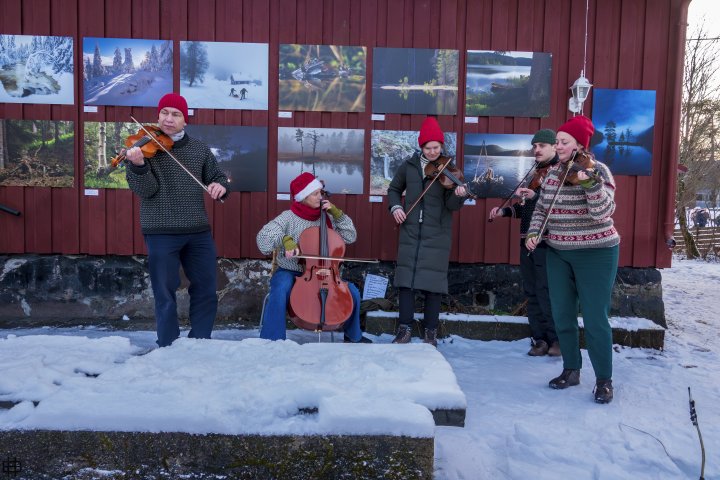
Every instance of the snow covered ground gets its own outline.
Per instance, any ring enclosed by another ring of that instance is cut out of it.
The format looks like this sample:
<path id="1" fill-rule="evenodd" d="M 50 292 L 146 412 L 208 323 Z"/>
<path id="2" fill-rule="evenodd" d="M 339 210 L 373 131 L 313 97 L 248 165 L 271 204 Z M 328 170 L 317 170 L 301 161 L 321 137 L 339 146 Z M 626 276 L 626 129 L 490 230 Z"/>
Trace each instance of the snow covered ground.
<path id="1" fill-rule="evenodd" d="M 720 327 L 719 262 L 675 260 L 671 269 L 662 270 L 665 307 L 669 327 L 664 351 L 615 347 L 614 360 L 615 401 L 608 405 L 594 404 L 591 393 L 594 377 L 585 351 L 581 385 L 558 392 L 547 387 L 547 381 L 561 372 L 561 359 L 527 357 L 528 341 L 484 342 L 453 337 L 440 344 L 438 350 L 450 364 L 467 401 L 466 428 L 435 427 L 435 479 L 620 479 L 629 478 L 666 479 L 699 478 L 701 457 L 697 431 L 689 419 L 688 386 L 692 389 L 707 456 L 704 479 L 720 479 L 720 354 Z M 182 340 L 172 347 L 144 356 L 157 359 L 149 365 L 135 355 L 153 348 L 154 332 L 110 332 L 94 328 L 48 329 L 0 331 L 0 401 L 21 398 L 54 399 L 71 398 L 75 387 L 95 380 L 99 386 L 122 382 L 123 375 L 139 373 L 133 365 L 146 365 L 144 388 L 125 389 L 137 393 L 136 403 L 156 395 L 180 395 L 195 390 L 183 382 L 187 372 L 209 362 L 208 381 L 215 375 L 226 378 L 230 372 L 218 371 L 213 352 L 221 356 L 239 348 L 272 349 L 272 353 L 250 364 L 237 365 L 238 372 L 261 369 L 271 380 L 278 373 L 267 364 L 280 363 L 301 352 L 313 352 L 305 361 L 313 362 L 316 355 L 322 355 L 323 345 L 311 346 L 318 336 L 308 332 L 290 332 L 290 341 L 267 344 L 255 339 L 257 331 L 220 330 L 213 335 L 224 342 Z M 401 362 L 403 352 L 416 363 L 438 363 L 426 346 L 354 345 L 352 358 L 343 366 L 354 382 L 381 395 L 393 389 L 381 366 L 386 362 Z M 424 413 L 417 405 L 382 405 L 390 414 L 366 418 L 366 428 L 387 429 L 387 421 L 402 426 L 399 431 L 417 425 Z M 278 402 L 289 396 L 292 410 L 312 388 L 294 386 L 291 394 L 279 387 L 247 386 L 240 381 L 235 388 L 264 395 L 278 395 Z M 0 413 L 0 429 L 15 428 L 41 408 L 27 401 Z M 360 376 L 355 366 L 369 360 L 379 349 L 363 347 L 381 347 L 389 356 L 374 365 L 370 375 Z M 222 425 L 226 400 L 221 394 L 210 396 L 208 408 L 218 411 L 218 425 Z M 112 420 L 96 415 L 97 428 L 113 427 Z M 446 378 L 436 378 L 437 391 L 447 388 Z M 53 419 L 50 415 L 43 422 L 73 422 L 81 419 Z M 177 410 L 178 423 L 186 422 L 190 415 Z M 391 336 L 372 337 L 377 343 L 388 344 Z M 107 395 L 101 387 L 94 393 L 106 403 Z M 119 423 L 128 419 L 114 410 Z M 353 391 L 348 391 L 348 402 L 353 402 Z M 437 392 L 426 392 L 426 397 L 437 397 Z M 360 404 L 349 403 L 354 408 L 368 408 Z M 423 435 L 422 429 L 409 434 Z M 86 376 L 104 372 L 96 378 Z M 325 345 L 329 349 L 343 346 Z"/>

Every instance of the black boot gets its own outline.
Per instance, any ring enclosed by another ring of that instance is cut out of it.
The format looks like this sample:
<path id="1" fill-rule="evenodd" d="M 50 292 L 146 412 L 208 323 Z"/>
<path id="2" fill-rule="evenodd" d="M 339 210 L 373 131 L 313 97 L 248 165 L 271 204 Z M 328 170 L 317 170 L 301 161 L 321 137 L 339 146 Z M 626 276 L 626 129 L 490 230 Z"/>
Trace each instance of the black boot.
<path id="1" fill-rule="evenodd" d="M 356 341 L 358 342 L 354 342 L 346 335 L 344 335 L 344 343 L 369 343 L 367 344 L 373 343 L 373 341 L 365 336 L 361 336 L 360 340 Z"/>
<path id="2" fill-rule="evenodd" d="M 570 386 L 574 386 L 580 383 L 580 369 L 564 369 L 561 374 L 557 377 L 552 379 L 549 383 L 550 388 L 557 389 L 564 389 Z"/>
<path id="3" fill-rule="evenodd" d="M 596 385 L 593 392 L 594 394 L 594 398 L 596 403 L 605 404 L 610 403 L 613 398 L 613 388 L 611 378 L 606 380 L 597 380 Z"/>

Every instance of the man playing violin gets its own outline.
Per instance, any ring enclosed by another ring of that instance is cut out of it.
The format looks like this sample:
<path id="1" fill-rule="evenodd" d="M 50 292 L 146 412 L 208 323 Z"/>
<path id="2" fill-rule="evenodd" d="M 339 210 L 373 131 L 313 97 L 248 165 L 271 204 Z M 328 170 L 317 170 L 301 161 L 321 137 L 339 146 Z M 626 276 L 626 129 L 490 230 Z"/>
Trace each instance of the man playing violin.
<path id="1" fill-rule="evenodd" d="M 550 129 L 542 129 L 535 133 L 531 141 L 532 148 L 535 159 L 533 176 L 527 184 L 520 186 L 514 194 L 520 201 L 506 208 L 493 207 L 488 218 L 507 217 L 520 218 L 520 269 L 524 293 L 527 299 L 527 315 L 532 334 L 531 347 L 527 355 L 534 356 L 560 356 L 561 352 L 553 320 L 549 295 L 546 265 L 547 246 L 541 243 L 530 256 L 525 244 L 526 237 L 544 177 L 551 166 L 558 163 L 555 145 L 556 141 L 556 133 Z"/>
<path id="2" fill-rule="evenodd" d="M 158 105 L 158 127 L 173 140 L 170 152 L 192 175 L 187 173 L 165 150 L 159 150 L 150 158 L 146 158 L 140 147 L 129 148 L 125 154 L 127 162 L 126 177 L 131 190 L 141 198 L 140 221 L 148 252 L 148 264 L 155 303 L 157 342 L 160 347 L 168 346 L 180 336 L 176 299 L 176 292 L 180 285 L 179 269 L 181 265 L 190 283 L 188 290 L 190 298 L 189 317 L 191 328 L 188 338 L 210 338 L 217 311 L 216 274 L 216 249 L 204 203 L 204 191 L 195 179 L 200 179 L 214 201 L 227 197 L 229 181 L 206 144 L 184 133 L 188 112 L 186 100 L 180 95 L 169 93 L 162 97 Z"/>
<path id="3" fill-rule="evenodd" d="M 432 180 L 425 175 L 427 165 L 441 158 L 444 141 L 444 134 L 435 118 L 429 117 L 424 120 L 419 133 L 418 142 L 422 150 L 400 165 L 388 188 L 388 198 L 391 216 L 400 227 L 400 234 L 394 285 L 398 289 L 399 309 L 399 327 L 393 343 L 410 343 L 415 307 L 415 291 L 424 294 L 424 342 L 437 346 L 437 331 L 442 294 L 447 294 L 448 288 L 447 274 L 452 236 L 452 214 L 463 206 L 467 192 L 465 185 L 458 185 L 448 189 L 436 182 L 422 195 L 424 190 Z M 407 215 L 402 200 L 405 191 L 405 206 L 412 205 L 422 196 L 423 197 Z"/>
<path id="4" fill-rule="evenodd" d="M 357 233 L 351 218 L 336 206 L 323 198 L 323 184 L 308 172 L 304 172 L 290 182 L 291 207 L 266 224 L 259 232 L 256 239 L 259 250 L 266 255 L 276 252 L 277 268 L 270 279 L 270 289 L 263 317 L 260 338 L 271 340 L 286 340 L 286 314 L 291 293 L 296 278 L 303 273 L 304 267 L 296 257 L 302 253 L 299 247 L 301 234 L 307 229 L 320 226 L 322 208 L 327 214 L 326 219 L 329 225 L 342 239 L 347 245 L 356 241 Z M 373 343 L 362 335 L 360 324 L 360 293 L 355 285 L 348 281 L 347 285 L 352 297 L 353 305 L 352 312 L 343 325 L 345 343 Z"/>

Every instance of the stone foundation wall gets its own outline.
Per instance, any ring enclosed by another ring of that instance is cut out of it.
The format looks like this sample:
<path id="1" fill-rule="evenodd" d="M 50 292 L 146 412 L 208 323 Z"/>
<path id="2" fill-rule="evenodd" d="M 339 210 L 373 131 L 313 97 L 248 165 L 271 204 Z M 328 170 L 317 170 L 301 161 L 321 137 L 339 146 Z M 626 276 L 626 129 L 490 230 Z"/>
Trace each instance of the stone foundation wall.
<path id="1" fill-rule="evenodd" d="M 0 257 L 0 328 L 6 328 L 90 324 L 121 329 L 154 328 L 153 298 L 145 257 L 110 256 L 15 255 Z M 443 311 L 476 314 L 524 314 L 523 305 L 524 299 L 518 267 L 504 264 L 451 264 L 449 271 L 449 295 L 444 298 Z M 270 272 L 270 261 L 217 259 L 219 300 L 217 325 L 255 326 L 259 322 L 263 299 L 267 291 Z M 614 290 L 611 315 L 623 317 L 644 317 L 666 328 L 660 271 L 653 268 L 619 268 Z M 390 277 L 390 284 L 382 310 L 397 309 L 397 296 L 392 284 L 394 265 L 391 261 L 373 265 L 344 263 L 343 278 L 355 283 L 362 291 L 365 275 L 370 273 Z M 183 275 L 178 297 L 180 317 L 186 318 L 188 305 L 187 281 Z M 375 308 L 370 302 L 363 307 L 370 309 Z"/>

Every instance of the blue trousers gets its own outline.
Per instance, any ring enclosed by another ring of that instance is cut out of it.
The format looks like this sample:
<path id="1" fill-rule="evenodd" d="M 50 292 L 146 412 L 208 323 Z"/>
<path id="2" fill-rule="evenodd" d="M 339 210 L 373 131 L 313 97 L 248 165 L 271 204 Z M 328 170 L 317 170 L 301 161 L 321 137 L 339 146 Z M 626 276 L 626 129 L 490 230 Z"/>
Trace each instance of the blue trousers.
<path id="1" fill-rule="evenodd" d="M 270 288 L 269 295 L 264 312 L 260 338 L 271 340 L 286 340 L 286 313 L 291 291 L 296 277 L 301 274 L 298 272 L 278 268 L 270 280 Z M 348 287 L 353 299 L 353 311 L 343 327 L 345 335 L 353 342 L 358 342 L 362 336 L 360 325 L 360 294 L 356 286 L 348 281 Z"/>
<path id="2" fill-rule="evenodd" d="M 180 285 L 179 269 L 181 264 L 190 284 L 188 292 L 190 297 L 189 316 L 191 327 L 188 338 L 210 338 L 217 312 L 216 273 L 216 248 L 210 231 L 196 234 L 146 234 L 145 239 L 148 250 L 148 262 L 155 303 L 155 313 L 158 338 L 157 342 L 160 347 L 169 346 L 180 334 L 177 309 L 176 292 Z"/>

